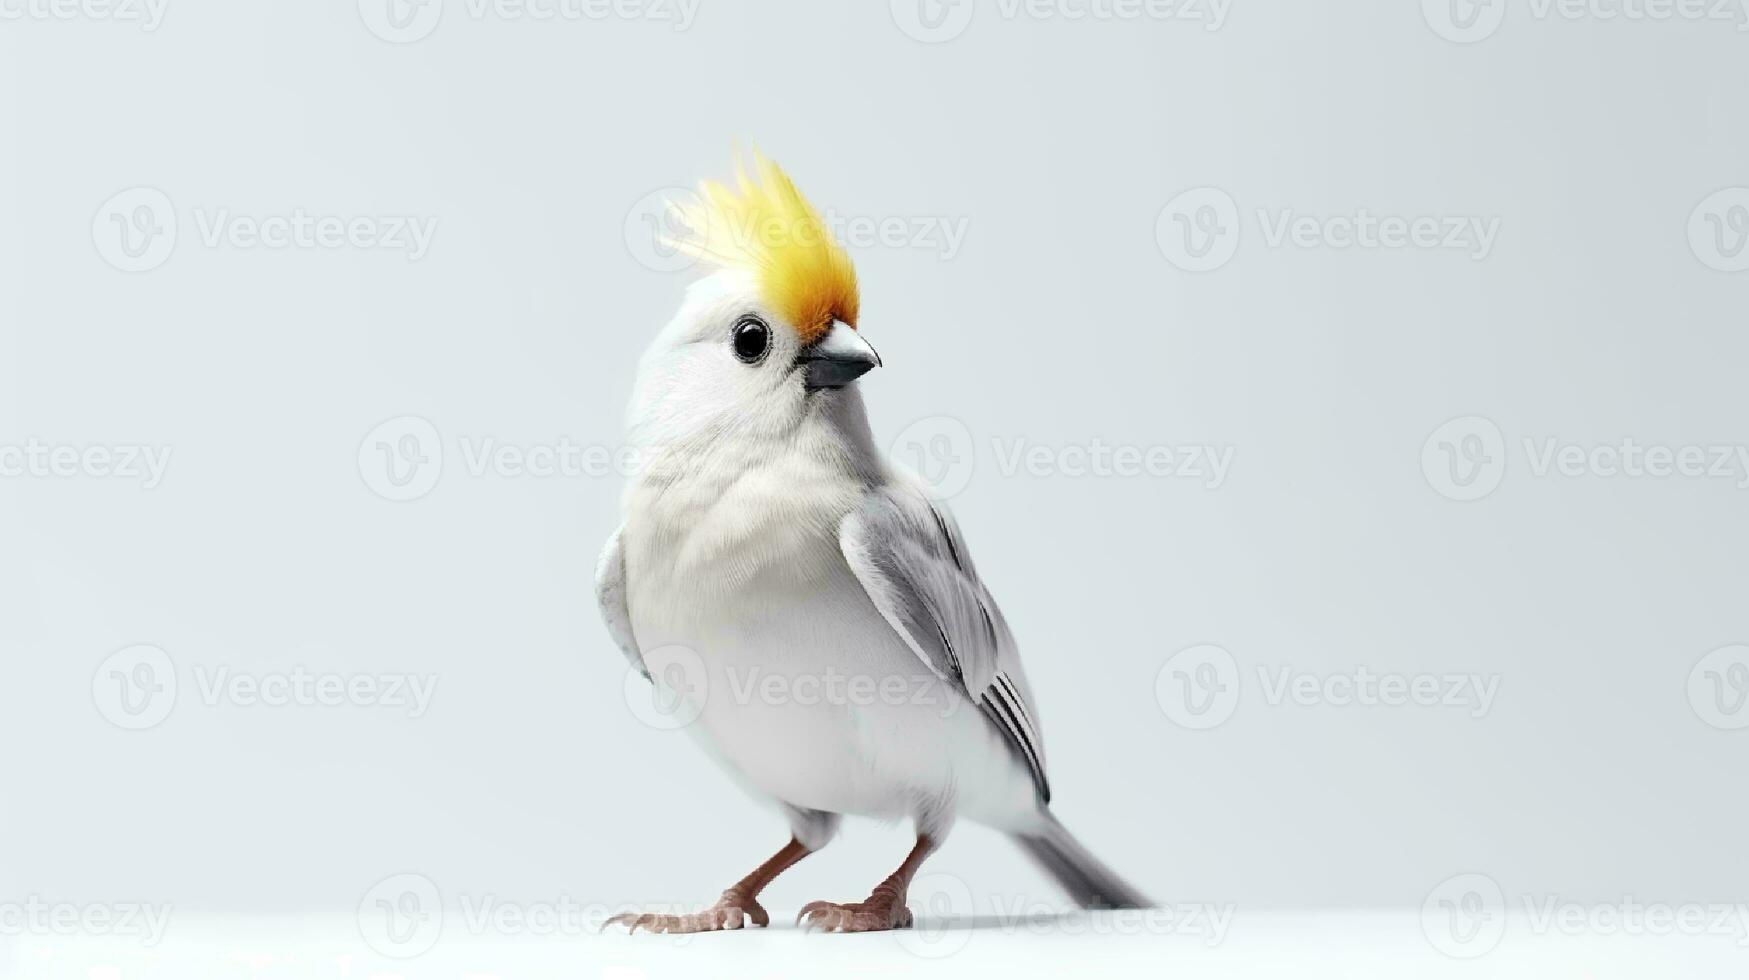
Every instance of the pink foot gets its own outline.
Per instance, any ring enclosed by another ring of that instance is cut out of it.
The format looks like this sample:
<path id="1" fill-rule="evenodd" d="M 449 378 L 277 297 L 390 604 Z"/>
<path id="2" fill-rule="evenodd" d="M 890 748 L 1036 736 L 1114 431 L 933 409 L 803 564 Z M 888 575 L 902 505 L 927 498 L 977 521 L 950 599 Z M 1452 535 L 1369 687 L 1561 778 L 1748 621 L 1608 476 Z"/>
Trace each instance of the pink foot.
<path id="1" fill-rule="evenodd" d="M 817 928 L 827 932 L 872 932 L 911 927 L 913 920 L 912 914 L 904 904 L 891 896 L 877 896 L 863 902 L 845 904 L 817 901 L 804 906 L 796 922 L 811 930 Z"/>
<path id="2" fill-rule="evenodd" d="M 675 915 L 651 913 L 623 913 L 607 919 L 601 927 L 603 932 L 611 925 L 627 925 L 629 935 L 641 928 L 653 933 L 681 934 L 742 929 L 750 919 L 753 925 L 763 927 L 769 924 L 769 914 L 756 900 L 739 895 L 731 888 L 713 906 L 699 912 Z"/>

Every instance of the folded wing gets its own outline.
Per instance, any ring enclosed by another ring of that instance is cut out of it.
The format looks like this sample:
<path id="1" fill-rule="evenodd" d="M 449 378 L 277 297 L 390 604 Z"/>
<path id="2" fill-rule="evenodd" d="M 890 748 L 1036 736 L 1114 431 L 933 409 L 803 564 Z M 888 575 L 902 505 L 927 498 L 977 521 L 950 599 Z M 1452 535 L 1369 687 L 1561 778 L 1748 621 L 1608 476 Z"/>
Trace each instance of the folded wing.
<path id="1" fill-rule="evenodd" d="M 1042 802 L 1050 799 L 1042 737 L 1014 641 L 998 608 L 978 577 L 952 515 L 911 486 L 891 485 L 868 492 L 840 526 L 840 544 L 849 565 L 882 615 L 918 657 L 936 674 L 960 687 L 992 723 L 1030 771 Z"/>

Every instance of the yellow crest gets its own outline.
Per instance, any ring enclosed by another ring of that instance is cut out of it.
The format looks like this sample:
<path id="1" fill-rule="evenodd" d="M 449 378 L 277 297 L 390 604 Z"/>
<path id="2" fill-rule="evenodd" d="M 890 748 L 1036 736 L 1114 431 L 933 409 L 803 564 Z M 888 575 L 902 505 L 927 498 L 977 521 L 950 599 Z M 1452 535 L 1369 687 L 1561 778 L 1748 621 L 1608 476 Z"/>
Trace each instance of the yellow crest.
<path id="1" fill-rule="evenodd" d="M 688 232 L 670 243 L 681 251 L 719 267 L 744 270 L 752 276 L 764 302 L 796 328 L 804 345 L 818 339 L 837 319 L 855 328 L 859 311 L 859 295 L 854 268 L 847 253 L 833 237 L 822 218 L 775 163 L 754 152 L 755 181 L 737 160 L 734 190 L 716 181 L 702 181 L 696 200 L 671 203 Z"/>

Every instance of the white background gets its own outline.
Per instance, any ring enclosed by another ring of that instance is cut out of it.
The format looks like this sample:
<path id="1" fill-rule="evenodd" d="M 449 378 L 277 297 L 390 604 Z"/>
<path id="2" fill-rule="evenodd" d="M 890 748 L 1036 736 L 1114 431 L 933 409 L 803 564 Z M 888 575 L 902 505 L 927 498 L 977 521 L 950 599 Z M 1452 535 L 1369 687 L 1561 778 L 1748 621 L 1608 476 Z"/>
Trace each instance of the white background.
<path id="1" fill-rule="evenodd" d="M 659 192 L 726 175 L 735 142 L 772 154 L 849 234 L 887 225 L 897 238 L 854 243 L 868 336 L 887 363 L 862 383 L 877 434 L 944 488 L 1022 646 L 1047 729 L 1057 812 L 1092 848 L 1165 903 L 1225 909 L 1262 936 L 1285 916 L 1394 909 L 1416 970 L 1446 961 L 1419 910 L 1472 894 L 1480 923 L 1529 908 L 1749 902 L 1742 834 L 1749 664 L 1748 637 L 1744 305 L 1749 172 L 1744 20 L 1602 16 L 1618 7 L 1249 1 L 1209 6 L 701 2 L 681 30 L 679 2 L 623 6 L 639 16 L 534 18 L 521 7 L 411 6 L 401 29 L 374 0 L 263 4 L 172 0 L 144 24 L 96 4 L 0 3 L 0 642 L 6 785 L 0 804 L 0 903 L 170 904 L 169 948 L 225 965 L 223 921 L 293 913 L 340 925 L 322 948 L 376 962 L 352 915 L 380 881 L 407 872 L 431 882 L 447 914 L 433 976 L 515 967 L 455 952 L 461 901 L 700 904 L 784 841 L 783 823 L 742 796 L 682 735 L 646 726 L 589 593 L 595 555 L 617 521 L 617 473 L 529 474 L 469 464 L 481 446 L 616 448 L 635 360 L 691 277 L 651 249 Z M 967 914 L 1061 906 L 1062 898 L 997 836 L 965 826 L 927 866 Z M 861 896 L 905 851 L 907 830 L 851 821 L 842 840 L 771 888 L 772 909 Z M 372 700 L 270 706 L 204 691 L 217 674 L 258 682 L 295 672 L 420 678 L 436 685 L 425 712 Z M 1594 925 L 1459 949 L 1594 970 L 1623 969 L 1627 926 Z M 1486 247 L 1332 246 L 1361 215 L 1494 229 Z M 1359 671 L 1492 686 L 1488 704 L 1337 703 Z M 1231 452 L 1224 478 L 1077 470 L 1095 446 Z M 1728 460 L 1724 475 L 1629 475 L 1593 450 L 1627 441 Z M 18 970 L 85 976 L 65 936 L 0 928 Z M 255 244 L 248 232 L 302 214 L 360 228 L 357 241 Z M 86 454 L 93 445 L 170 454 L 155 486 Z M 1742 969 L 1737 933 L 1677 938 L 1675 963 L 1715 953 Z M 141 644 L 174 694 L 120 696 Z M 406 217 L 431 233 L 416 256 L 390 233 Z M 1539 463 L 1563 446 L 1584 447 L 1574 468 Z M 1284 668 L 1313 694 L 1271 695 Z M 1275 230 L 1310 215 L 1308 246 Z M 636 965 L 640 946 L 586 947 Z"/>

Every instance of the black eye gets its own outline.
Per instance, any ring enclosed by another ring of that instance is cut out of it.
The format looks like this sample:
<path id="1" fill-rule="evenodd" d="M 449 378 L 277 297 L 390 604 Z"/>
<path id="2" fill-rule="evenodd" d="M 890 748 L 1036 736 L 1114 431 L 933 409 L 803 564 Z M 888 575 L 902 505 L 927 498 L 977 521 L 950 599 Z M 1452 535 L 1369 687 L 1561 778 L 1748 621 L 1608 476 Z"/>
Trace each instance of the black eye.
<path id="1" fill-rule="evenodd" d="M 732 344 L 736 357 L 744 363 L 753 364 L 763 358 L 770 346 L 770 331 L 766 324 L 754 317 L 745 317 L 735 324 L 732 335 Z"/>

